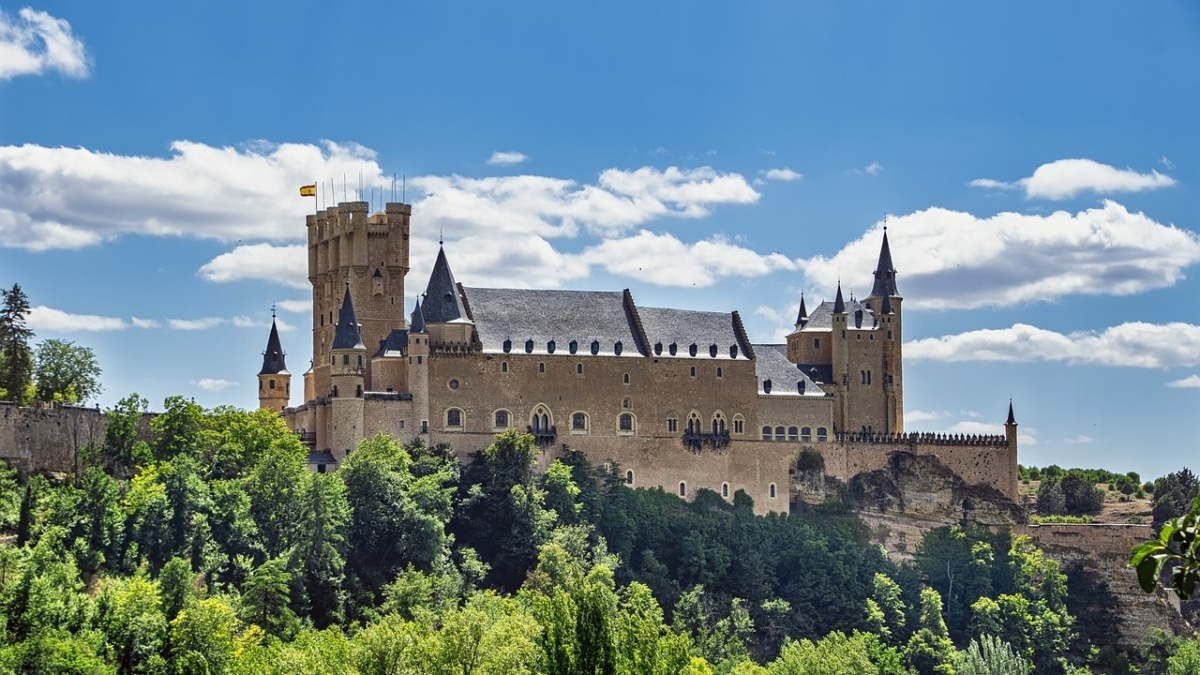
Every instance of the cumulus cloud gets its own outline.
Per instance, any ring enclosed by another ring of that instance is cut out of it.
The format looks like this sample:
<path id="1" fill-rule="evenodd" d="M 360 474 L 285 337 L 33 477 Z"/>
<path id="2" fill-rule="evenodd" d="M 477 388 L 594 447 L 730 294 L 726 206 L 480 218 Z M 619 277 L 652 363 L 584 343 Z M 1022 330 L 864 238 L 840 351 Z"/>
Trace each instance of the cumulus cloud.
<path id="1" fill-rule="evenodd" d="M 804 175 L 787 167 L 775 168 L 759 172 L 768 180 L 787 181 L 798 181 L 803 179 Z"/>
<path id="2" fill-rule="evenodd" d="M 36 331 L 63 332 L 89 332 L 123 330 L 129 326 L 122 318 L 82 314 L 74 314 L 44 306 L 36 306 L 30 308 L 27 318 L 28 326 Z"/>
<path id="3" fill-rule="evenodd" d="M 198 380 L 192 380 L 191 384 L 209 392 L 219 392 L 223 390 L 238 385 L 236 381 L 214 378 L 203 378 Z"/>
<path id="4" fill-rule="evenodd" d="M 206 330 L 225 323 L 225 319 L 218 317 L 207 317 L 198 319 L 168 319 L 167 323 L 169 327 L 175 330 L 193 331 L 196 330 Z"/>
<path id="5" fill-rule="evenodd" d="M 312 305 L 311 298 L 299 300 L 281 300 L 277 302 L 277 306 L 280 310 L 292 313 L 307 313 L 312 311 Z"/>
<path id="6" fill-rule="evenodd" d="M 509 166 L 519 164 L 531 159 L 528 156 L 520 152 L 512 151 L 494 151 L 487 161 L 488 165 Z"/>
<path id="7" fill-rule="evenodd" d="M 390 185 L 390 178 L 385 179 L 372 151 L 355 144 L 276 144 L 253 142 L 240 147 L 215 147 L 189 141 L 175 141 L 168 157 L 121 156 L 82 148 L 54 148 L 35 145 L 0 146 L 0 246 L 37 250 L 86 247 L 126 234 L 193 237 L 228 241 L 301 240 L 305 235 L 304 216 L 311 211 L 312 201 L 298 197 L 297 188 L 319 177 L 362 173 L 365 186 Z"/>
<path id="8" fill-rule="evenodd" d="M 1078 434 L 1064 439 L 1064 443 L 1071 444 L 1090 444 L 1095 440 L 1091 437 L 1083 434 Z"/>
<path id="9" fill-rule="evenodd" d="M 204 317 L 196 319 L 168 319 L 167 324 L 172 330 L 193 331 L 205 330 L 224 325 L 231 325 L 238 328 L 266 328 L 270 326 L 270 319 L 257 319 L 241 315 L 229 318 L 223 317 Z M 281 319 L 275 318 L 279 331 L 287 331 L 294 330 L 294 327 Z"/>
<path id="10" fill-rule="evenodd" d="M 310 287 L 307 275 L 308 254 L 306 245 L 286 245 L 280 246 L 267 243 L 259 243 L 239 246 L 228 252 L 221 254 L 201 267 L 197 273 L 206 280 L 219 283 L 252 280 L 264 281 L 301 289 Z"/>
<path id="11" fill-rule="evenodd" d="M 749 277 L 765 275 L 777 270 L 797 270 L 795 262 L 780 254 L 761 254 L 733 243 L 722 237 L 716 237 L 688 244 L 669 234 L 643 230 L 633 236 L 607 240 L 586 250 L 582 255 L 589 263 L 602 265 L 611 273 L 634 277 L 663 286 L 685 286 L 706 287 L 725 277 Z"/>
<path id="12" fill-rule="evenodd" d="M 0 81 L 24 75 L 39 75 L 49 71 L 56 71 L 70 77 L 83 78 L 90 74 L 90 62 L 83 43 L 73 35 L 69 22 L 46 13 L 25 7 L 14 17 L 0 10 Z"/>
<path id="13" fill-rule="evenodd" d="M 138 328 L 149 329 L 158 328 L 162 325 L 157 320 L 140 318 L 135 316 L 136 317 L 131 317 L 131 322 L 134 327 Z"/>
<path id="14" fill-rule="evenodd" d="M 884 166 L 877 162 L 873 162 L 863 169 L 866 174 L 875 175 L 882 171 Z"/>
<path id="15" fill-rule="evenodd" d="M 1166 386 L 1173 388 L 1200 388 L 1200 375 L 1196 374 L 1192 374 L 1187 377 L 1177 380 L 1169 382 Z"/>
<path id="16" fill-rule="evenodd" d="M 1073 213 L 1062 211 L 1045 214 L 1003 212 L 987 218 L 936 207 L 888 219 L 890 245 L 898 271 L 899 291 L 910 298 L 909 307 L 940 309 L 1014 305 L 1019 303 L 1053 301 L 1068 295 L 1129 295 L 1172 286 L 1183 278 L 1183 269 L 1200 261 L 1200 236 L 1175 226 L 1160 223 L 1142 213 L 1132 213 L 1116 202 L 1105 201 L 1101 206 Z M 800 261 L 807 282 L 831 292 L 840 277 L 844 288 L 870 289 L 882 238 L 881 223 L 831 257 L 819 256 Z"/>
<path id="17" fill-rule="evenodd" d="M 1079 331 L 1064 334 L 1025 324 L 1015 324 L 1011 328 L 975 330 L 953 335 L 917 340 L 904 344 L 905 355 L 909 360 L 1030 362 L 1045 361 L 1063 362 L 1074 365 L 1156 368 L 1189 367 L 1200 364 L 1200 326 L 1186 323 L 1153 324 L 1140 322 L 1129 322 L 1099 331 Z"/>
<path id="18" fill-rule="evenodd" d="M 1172 178 L 1153 169 L 1150 173 L 1140 173 L 1130 168 L 1120 169 L 1088 159 L 1062 159 L 1039 166 L 1032 175 L 1010 183 L 988 178 L 977 179 L 970 182 L 970 186 L 988 189 L 1004 189 L 1023 190 L 1027 198 L 1039 198 L 1051 200 L 1071 199 L 1084 192 L 1103 194 L 1138 192 L 1173 186 L 1177 182 Z"/>

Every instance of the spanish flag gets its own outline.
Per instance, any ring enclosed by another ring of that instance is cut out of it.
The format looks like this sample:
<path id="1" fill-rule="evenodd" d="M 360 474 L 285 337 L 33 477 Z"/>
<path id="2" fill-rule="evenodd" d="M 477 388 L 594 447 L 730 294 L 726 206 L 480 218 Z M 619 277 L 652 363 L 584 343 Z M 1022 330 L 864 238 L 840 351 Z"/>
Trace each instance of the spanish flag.
<path id="1" fill-rule="evenodd" d="M 305 197 L 316 197 L 317 193 L 316 186 L 314 183 L 309 185 L 301 186 L 300 189 L 300 196 Z"/>

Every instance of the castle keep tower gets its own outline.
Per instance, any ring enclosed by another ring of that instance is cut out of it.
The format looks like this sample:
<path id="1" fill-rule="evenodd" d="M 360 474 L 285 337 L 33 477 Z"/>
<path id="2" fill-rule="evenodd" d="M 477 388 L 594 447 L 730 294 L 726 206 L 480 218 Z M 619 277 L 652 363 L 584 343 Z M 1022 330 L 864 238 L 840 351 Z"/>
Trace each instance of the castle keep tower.
<path id="1" fill-rule="evenodd" d="M 902 334 L 901 305 L 903 299 L 898 293 L 896 285 L 896 271 L 893 266 L 887 232 L 885 227 L 877 268 L 874 272 L 874 283 L 871 294 L 865 303 L 874 311 L 882 332 L 881 375 L 884 400 L 885 432 L 900 433 L 904 432 L 903 415 L 903 381 L 901 343 Z"/>
<path id="2" fill-rule="evenodd" d="M 392 329 L 404 327 L 404 278 L 409 268 L 409 224 L 411 204 L 388 203 L 383 212 L 370 215 L 368 202 L 343 202 L 307 218 L 309 279 L 313 289 L 313 349 L 312 390 L 316 398 L 328 397 L 332 393 L 331 366 L 328 359 L 335 335 L 335 316 L 339 309 L 339 297 L 344 287 L 357 300 L 356 317 L 361 326 L 361 339 L 365 345 L 376 346 L 389 335 Z M 364 373 L 364 389 L 372 389 L 370 371 Z"/>
<path id="3" fill-rule="evenodd" d="M 259 385 L 259 407 L 276 411 L 281 411 L 288 407 L 290 395 L 290 373 L 286 370 L 285 355 L 282 349 L 277 327 L 273 311 L 273 321 L 266 349 L 263 353 L 263 365 L 258 375 Z"/>

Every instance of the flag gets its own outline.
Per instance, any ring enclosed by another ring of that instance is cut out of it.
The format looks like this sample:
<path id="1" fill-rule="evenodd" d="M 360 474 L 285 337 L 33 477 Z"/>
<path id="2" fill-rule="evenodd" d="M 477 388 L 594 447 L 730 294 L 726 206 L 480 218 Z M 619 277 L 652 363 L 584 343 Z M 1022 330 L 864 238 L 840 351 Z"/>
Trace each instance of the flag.
<path id="1" fill-rule="evenodd" d="M 300 189 L 300 196 L 305 197 L 316 197 L 317 193 L 316 186 L 314 183 L 309 185 L 301 186 Z"/>

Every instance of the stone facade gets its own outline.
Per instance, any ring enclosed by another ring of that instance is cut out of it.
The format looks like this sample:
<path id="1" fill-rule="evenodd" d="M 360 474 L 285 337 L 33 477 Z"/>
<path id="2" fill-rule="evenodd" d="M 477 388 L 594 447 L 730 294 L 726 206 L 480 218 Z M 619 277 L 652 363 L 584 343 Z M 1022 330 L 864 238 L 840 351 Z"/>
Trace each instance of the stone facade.
<path id="1" fill-rule="evenodd" d="M 871 296 L 821 302 L 810 315 L 802 299 L 795 329 L 784 344 L 750 344 L 738 314 L 640 307 L 629 292 L 529 291 L 464 287 L 454 281 L 446 251 L 440 251 L 424 293 L 409 317 L 402 306 L 409 263 L 410 205 L 393 203 L 371 215 L 365 202 L 349 202 L 308 217 L 309 275 L 313 290 L 313 367 L 304 375 L 306 403 L 282 413 L 310 447 L 310 464 L 319 470 L 334 469 L 362 439 L 383 431 L 400 439 L 450 444 L 461 456 L 489 445 L 495 433 L 511 426 L 533 433 L 544 448 L 545 465 L 566 445 L 584 452 L 595 463 L 618 467 L 632 486 L 653 486 L 688 497 L 703 487 L 731 499 L 740 488 L 754 499 L 758 513 L 789 511 L 791 471 L 803 447 L 822 452 L 829 475 L 844 480 L 885 466 L 893 452 L 935 456 L 970 483 L 990 486 L 1009 499 L 1016 500 L 1016 423 L 1011 419 L 1005 436 L 955 437 L 905 433 L 903 414 L 902 307 L 885 232 Z M 260 405 L 279 409 L 275 398 L 263 397 Z"/>
<path id="2" fill-rule="evenodd" d="M 36 407 L 21 407 L 9 402 L 0 402 L 0 460 L 16 468 L 21 475 L 27 476 L 34 473 L 76 473 L 78 468 L 78 450 L 90 443 L 103 443 L 107 417 L 97 408 L 74 406 L 51 405 Z"/>

